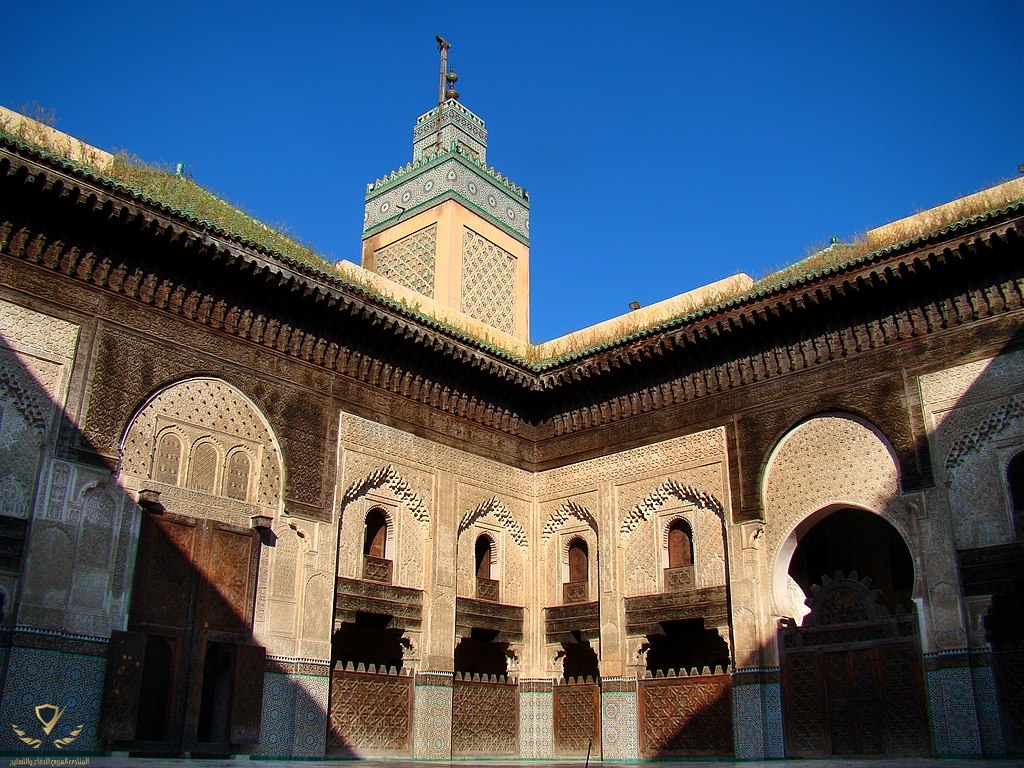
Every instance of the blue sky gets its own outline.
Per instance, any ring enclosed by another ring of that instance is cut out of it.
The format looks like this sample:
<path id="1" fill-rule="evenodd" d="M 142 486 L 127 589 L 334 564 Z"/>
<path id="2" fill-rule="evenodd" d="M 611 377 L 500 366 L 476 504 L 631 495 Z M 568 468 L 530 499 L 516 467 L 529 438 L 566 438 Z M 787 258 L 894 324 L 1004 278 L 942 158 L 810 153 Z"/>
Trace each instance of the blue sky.
<path id="1" fill-rule="evenodd" d="M 1007 0 L 960 2 L 615 3 L 562 1 L 510 3 L 301 2 L 287 3 L 14 3 L 5 12 L 0 104 L 16 109 L 33 101 L 55 111 L 59 128 L 105 149 L 125 149 L 149 162 L 184 163 L 198 182 L 271 224 L 283 224 L 327 258 L 359 261 L 364 185 L 411 160 L 413 120 L 437 101 L 437 33 L 449 40 L 463 102 L 488 123 L 488 162 L 531 194 L 531 336 L 539 342 L 623 313 L 632 299 L 646 305 L 743 270 L 755 277 L 801 258 L 834 235 L 842 238 L 1019 175 L 1024 156 L 1024 2 Z"/>

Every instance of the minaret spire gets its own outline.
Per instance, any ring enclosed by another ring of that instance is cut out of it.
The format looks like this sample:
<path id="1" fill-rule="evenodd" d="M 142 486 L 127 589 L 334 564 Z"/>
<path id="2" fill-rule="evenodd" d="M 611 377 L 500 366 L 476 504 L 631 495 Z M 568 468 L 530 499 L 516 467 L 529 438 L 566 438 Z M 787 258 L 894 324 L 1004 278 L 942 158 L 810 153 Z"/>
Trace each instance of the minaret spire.
<path id="1" fill-rule="evenodd" d="M 439 152 L 442 148 L 442 115 L 444 103 L 448 99 L 457 100 L 460 96 L 454 85 L 458 78 L 457 74 L 453 71 L 449 71 L 447 57 L 450 44 L 447 40 L 439 35 L 434 35 L 438 45 L 440 59 L 439 82 L 439 94 L 437 120 L 436 141 L 435 149 Z"/>

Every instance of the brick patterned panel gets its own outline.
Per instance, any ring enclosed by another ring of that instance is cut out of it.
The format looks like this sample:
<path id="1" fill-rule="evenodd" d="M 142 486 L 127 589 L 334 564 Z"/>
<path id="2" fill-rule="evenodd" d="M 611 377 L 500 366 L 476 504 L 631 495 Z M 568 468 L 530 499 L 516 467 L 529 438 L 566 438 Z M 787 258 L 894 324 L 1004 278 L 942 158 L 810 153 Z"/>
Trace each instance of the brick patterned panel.
<path id="1" fill-rule="evenodd" d="M 386 754 L 391 755 L 411 755 L 413 680 L 412 676 L 364 674 L 334 670 L 332 674 L 329 707 L 328 751 L 360 755 Z"/>
<path id="2" fill-rule="evenodd" d="M 704 675 L 685 678 L 646 680 L 639 683 L 640 749 L 642 757 L 692 757 L 731 756 L 733 752 L 731 681 L 730 675 Z"/>
<path id="3" fill-rule="evenodd" d="M 576 756 L 586 756 L 588 749 L 599 743 L 600 729 L 599 725 L 600 689 L 598 685 L 577 684 L 555 686 L 554 693 L 555 750 L 557 757 Z"/>
<path id="4" fill-rule="evenodd" d="M 517 755 L 518 707 L 518 685 L 512 684 L 455 681 L 453 693 L 453 718 L 452 749 L 453 755 L 464 756 L 479 755 L 484 756 Z"/>

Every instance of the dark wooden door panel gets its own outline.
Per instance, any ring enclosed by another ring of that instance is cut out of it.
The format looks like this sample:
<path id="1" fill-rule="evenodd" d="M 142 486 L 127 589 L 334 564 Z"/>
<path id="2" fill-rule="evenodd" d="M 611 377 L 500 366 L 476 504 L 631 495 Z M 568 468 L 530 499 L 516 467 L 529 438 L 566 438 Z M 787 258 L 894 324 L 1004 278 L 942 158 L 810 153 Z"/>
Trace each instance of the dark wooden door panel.
<path id="1" fill-rule="evenodd" d="M 260 542 L 255 531 L 171 514 L 142 516 L 128 633 L 115 633 L 112 639 L 101 732 L 108 741 L 126 742 L 130 748 L 146 752 L 228 752 L 231 745 L 258 743 L 259 737 L 265 650 L 250 645 Z"/>
<path id="2" fill-rule="evenodd" d="M 114 631 L 111 635 L 108 653 L 103 710 L 100 727 L 100 738 L 104 740 L 131 740 L 135 738 L 137 713 L 141 694 L 147 635 L 138 633 Z"/>
<path id="3" fill-rule="evenodd" d="M 198 540 L 196 521 L 168 515 L 155 516 L 147 514 L 142 519 L 130 618 L 130 625 L 139 630 L 156 629 L 180 634 L 186 632 L 190 623 L 196 572 L 194 565 Z"/>

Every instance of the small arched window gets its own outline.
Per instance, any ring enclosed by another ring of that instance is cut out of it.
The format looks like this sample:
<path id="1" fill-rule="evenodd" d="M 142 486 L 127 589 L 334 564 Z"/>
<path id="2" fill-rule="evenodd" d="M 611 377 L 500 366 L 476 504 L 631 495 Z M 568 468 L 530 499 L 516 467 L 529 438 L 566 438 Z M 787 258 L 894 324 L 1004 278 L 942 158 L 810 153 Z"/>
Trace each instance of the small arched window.
<path id="1" fill-rule="evenodd" d="M 243 501 L 247 500 L 250 470 L 250 461 L 248 455 L 241 449 L 231 454 L 228 461 L 225 482 L 225 495 L 230 498 Z"/>
<path id="2" fill-rule="evenodd" d="M 582 538 L 574 538 L 569 544 L 567 556 L 567 572 L 568 580 L 563 586 L 563 603 L 569 603 L 587 602 L 588 598 L 589 556 L 587 544 Z"/>
<path id="3" fill-rule="evenodd" d="M 1024 539 L 1024 452 L 1020 452 L 1013 457 L 1007 467 L 1007 478 L 1014 531 L 1014 536 L 1018 539 Z"/>
<path id="4" fill-rule="evenodd" d="M 182 448 L 182 442 L 176 435 L 170 432 L 166 432 L 159 438 L 154 459 L 152 477 L 155 481 L 174 485 L 178 485 Z"/>
<path id="5" fill-rule="evenodd" d="M 364 545 L 364 556 L 384 559 L 386 554 L 387 524 L 386 516 L 381 509 L 373 509 L 367 515 L 366 519 Z"/>
<path id="6" fill-rule="evenodd" d="M 495 574 L 493 552 L 493 540 L 487 534 L 482 534 L 476 539 L 475 550 L 476 596 L 480 600 L 498 601 L 499 581 L 493 577 Z"/>
<path id="7" fill-rule="evenodd" d="M 201 442 L 194 448 L 190 464 L 188 483 L 188 488 L 208 494 L 214 494 L 216 486 L 216 472 L 218 461 L 217 450 L 210 442 Z"/>
<path id="8" fill-rule="evenodd" d="M 668 568 L 676 568 L 693 564 L 693 549 L 691 528 L 685 520 L 675 520 L 671 525 L 668 531 Z"/>
<path id="9" fill-rule="evenodd" d="M 491 547 L 492 543 L 490 537 L 485 534 L 477 537 L 475 548 L 475 558 L 476 574 L 478 578 L 490 579 L 492 572 L 492 554 Z"/>
<path id="10" fill-rule="evenodd" d="M 383 510 L 376 508 L 369 511 L 365 520 L 364 543 L 363 550 L 364 558 L 363 578 L 370 580 L 387 583 L 392 583 L 392 562 L 387 559 L 388 519 Z"/>

